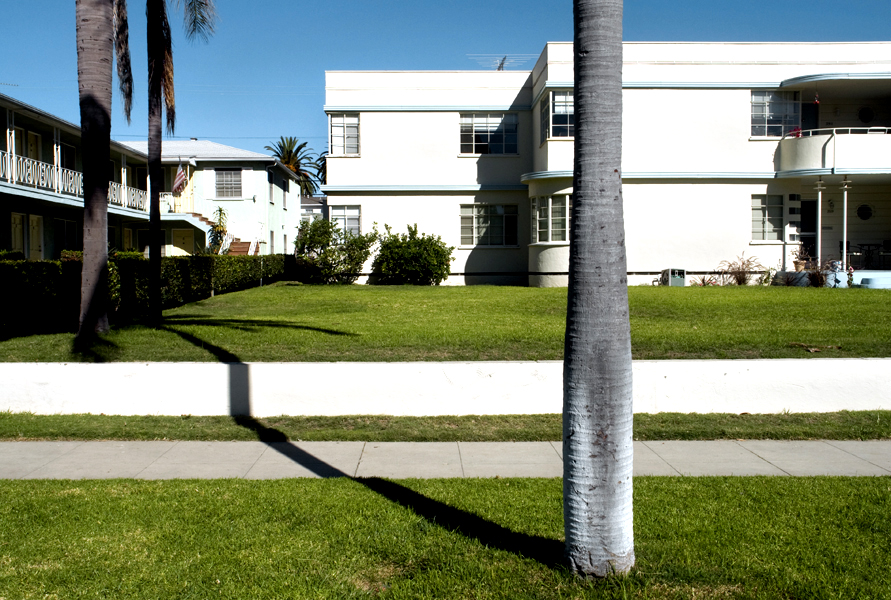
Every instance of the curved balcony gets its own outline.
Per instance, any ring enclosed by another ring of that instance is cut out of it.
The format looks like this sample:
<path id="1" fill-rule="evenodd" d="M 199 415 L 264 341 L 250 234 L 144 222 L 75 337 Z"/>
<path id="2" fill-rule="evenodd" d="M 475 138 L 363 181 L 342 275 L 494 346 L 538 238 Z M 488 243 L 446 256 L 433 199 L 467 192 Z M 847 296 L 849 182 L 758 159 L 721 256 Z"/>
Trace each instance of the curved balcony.
<path id="1" fill-rule="evenodd" d="M 883 127 L 851 127 L 847 128 L 818 129 L 790 132 L 780 141 L 775 162 L 777 171 L 783 176 L 794 176 L 813 173 L 842 173 L 887 174 L 891 173 L 891 128 Z"/>

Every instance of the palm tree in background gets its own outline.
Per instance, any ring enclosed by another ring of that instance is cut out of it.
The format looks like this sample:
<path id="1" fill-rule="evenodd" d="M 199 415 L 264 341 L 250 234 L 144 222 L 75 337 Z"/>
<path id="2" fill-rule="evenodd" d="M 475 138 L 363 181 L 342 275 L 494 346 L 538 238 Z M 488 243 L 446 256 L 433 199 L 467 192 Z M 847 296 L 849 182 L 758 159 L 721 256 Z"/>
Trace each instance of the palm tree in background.
<path id="1" fill-rule="evenodd" d="M 632 517 L 632 382 L 625 242 L 621 182 L 622 81 L 622 0 L 574 0 L 575 131 L 573 198 L 567 318 L 564 360 L 564 396 L 563 419 L 565 552 L 571 570 L 580 575 L 602 577 L 627 573 L 635 562 Z"/>
<path id="2" fill-rule="evenodd" d="M 173 134 L 175 127 L 175 104 L 172 41 L 165 0 L 146 0 L 148 67 L 148 166 L 150 186 L 150 287 L 149 307 L 151 319 L 160 323 L 161 315 L 161 256 L 160 193 L 164 184 L 161 160 L 162 148 L 162 101 L 166 119 L 168 134 Z M 200 37 L 204 42 L 214 32 L 216 13 L 213 0 L 176 0 L 176 5 L 183 8 L 185 33 L 189 41 Z"/>
<path id="3" fill-rule="evenodd" d="M 80 347 L 87 347 L 96 334 L 108 332 L 108 226 L 107 211 L 112 95 L 112 63 L 116 55 L 119 82 L 126 118 L 129 123 L 132 95 L 132 76 L 129 56 L 126 0 L 76 0 L 76 35 L 83 172 L 84 204 L 83 263 L 81 282 L 81 300 L 79 324 L 75 344 Z"/>
<path id="4" fill-rule="evenodd" d="M 298 143 L 298 139 L 294 137 L 282 137 L 272 146 L 265 146 L 282 164 L 296 174 L 302 196 L 311 196 L 320 190 L 316 178 L 318 171 L 318 163 L 311 148 L 307 148 L 308 142 Z"/>
<path id="5" fill-rule="evenodd" d="M 328 152 L 326 151 L 320 154 L 316 162 L 316 176 L 319 182 L 323 185 L 327 183 L 327 162 Z"/>

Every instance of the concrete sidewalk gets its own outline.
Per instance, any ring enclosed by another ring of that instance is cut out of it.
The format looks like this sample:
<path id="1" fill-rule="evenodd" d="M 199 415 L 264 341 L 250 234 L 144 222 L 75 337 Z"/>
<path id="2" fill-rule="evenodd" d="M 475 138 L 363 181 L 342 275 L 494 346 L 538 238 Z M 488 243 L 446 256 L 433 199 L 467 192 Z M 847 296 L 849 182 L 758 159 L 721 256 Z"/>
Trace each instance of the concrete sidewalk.
<path id="1" fill-rule="evenodd" d="M 214 442 L 172 441 L 166 442 L 74 441 L 70 442 L 0 442 L 0 479 L 85 479 L 128 478 L 145 479 L 220 478 L 270 479 L 305 477 L 470 478 L 477 477 L 562 477 L 562 448 L 560 442 L 446 442 L 424 443 L 392 442 Z M 668 441 L 634 442 L 634 472 L 635 476 L 778 475 L 891 476 L 891 441 L 751 441 Z"/>

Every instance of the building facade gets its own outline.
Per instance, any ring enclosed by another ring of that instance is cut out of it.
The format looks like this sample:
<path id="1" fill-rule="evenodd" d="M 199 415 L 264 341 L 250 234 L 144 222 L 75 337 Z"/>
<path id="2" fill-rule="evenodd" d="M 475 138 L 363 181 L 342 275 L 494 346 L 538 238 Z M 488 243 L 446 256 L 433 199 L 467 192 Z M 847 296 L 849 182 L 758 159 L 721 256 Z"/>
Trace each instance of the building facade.
<path id="1" fill-rule="evenodd" d="M 820 262 L 838 258 L 861 268 L 879 268 L 891 231 L 891 42 L 868 43 L 625 43 L 623 75 L 623 187 L 629 283 L 649 283 L 665 268 L 683 268 L 688 274 L 713 272 L 722 260 L 755 256 L 764 267 L 787 268 L 799 249 Z M 398 230 L 416 222 L 421 232 L 437 234 L 457 250 L 448 284 L 497 283 L 542 286 L 567 284 L 574 136 L 572 43 L 548 43 L 531 71 L 391 72 L 326 72 L 326 112 L 329 116 L 328 184 L 323 186 L 331 213 L 351 214 L 361 230 L 386 223 Z"/>

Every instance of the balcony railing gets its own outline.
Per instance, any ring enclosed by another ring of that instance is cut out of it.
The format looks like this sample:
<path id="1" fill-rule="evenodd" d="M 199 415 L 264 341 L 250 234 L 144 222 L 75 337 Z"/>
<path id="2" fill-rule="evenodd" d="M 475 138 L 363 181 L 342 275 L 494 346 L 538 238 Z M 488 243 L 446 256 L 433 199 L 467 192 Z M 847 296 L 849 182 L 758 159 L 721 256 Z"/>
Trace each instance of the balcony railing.
<path id="1" fill-rule="evenodd" d="M 825 169 L 855 169 L 866 172 L 874 170 L 884 172 L 891 167 L 891 134 L 891 127 L 847 127 L 818 129 L 788 132 L 779 143 L 777 170 L 789 172 Z"/>
<path id="2" fill-rule="evenodd" d="M 10 154 L 0 149 L 0 179 L 14 184 L 82 199 L 83 195 L 83 177 L 82 173 L 25 157 Z M 108 204 L 147 212 L 147 192 L 110 181 L 108 193 Z"/>

